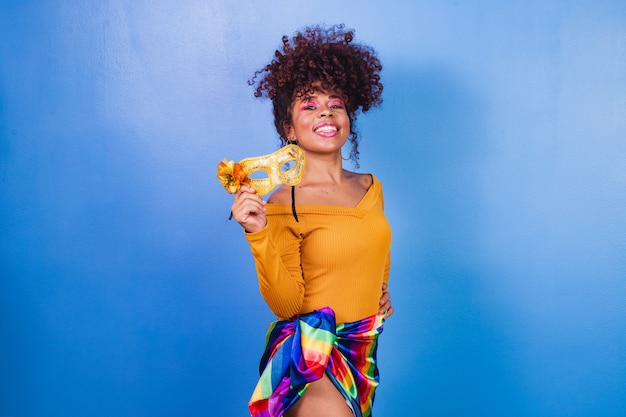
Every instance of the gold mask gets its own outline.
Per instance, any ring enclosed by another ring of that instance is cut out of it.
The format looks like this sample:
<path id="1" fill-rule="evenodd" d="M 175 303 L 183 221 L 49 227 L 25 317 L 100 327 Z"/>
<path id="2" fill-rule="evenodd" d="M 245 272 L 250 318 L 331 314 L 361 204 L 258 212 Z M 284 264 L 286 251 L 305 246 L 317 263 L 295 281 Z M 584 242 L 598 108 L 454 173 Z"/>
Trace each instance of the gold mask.
<path id="1" fill-rule="evenodd" d="M 271 154 L 243 159 L 236 164 L 225 160 L 218 165 L 218 178 L 226 190 L 230 193 L 236 192 L 242 184 L 248 184 L 261 196 L 265 195 L 280 184 L 292 186 L 300 183 L 304 174 L 306 163 L 304 151 L 296 145 L 288 145 Z M 250 178 L 249 175 L 260 171 L 266 173 L 267 177 L 257 178 Z"/>

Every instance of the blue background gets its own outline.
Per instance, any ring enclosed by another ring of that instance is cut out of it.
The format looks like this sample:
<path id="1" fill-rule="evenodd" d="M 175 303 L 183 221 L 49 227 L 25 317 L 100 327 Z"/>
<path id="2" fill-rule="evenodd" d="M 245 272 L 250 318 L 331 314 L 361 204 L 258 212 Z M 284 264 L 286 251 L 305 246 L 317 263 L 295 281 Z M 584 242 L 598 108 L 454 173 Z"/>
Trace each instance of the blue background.
<path id="1" fill-rule="evenodd" d="M 357 38 L 376 47 L 384 64 L 384 105 L 360 118 L 362 172 L 374 172 L 384 183 L 387 214 L 394 230 L 391 291 L 397 314 L 387 322 L 379 353 L 382 379 L 375 407 L 375 416 L 625 416 L 626 412 L 626 5 L 625 1 L 457 1 L 321 2 L 283 1 L 10 1 L 4 0 L 0 14 L 0 416 L 246 416 L 266 327 L 273 318 L 259 295 L 251 256 L 238 224 L 227 221 L 231 199 L 214 177 L 218 161 L 268 153 L 278 146 L 269 102 L 255 99 L 247 79 L 270 60 L 282 36 L 308 24 L 344 22 L 357 30 Z"/>

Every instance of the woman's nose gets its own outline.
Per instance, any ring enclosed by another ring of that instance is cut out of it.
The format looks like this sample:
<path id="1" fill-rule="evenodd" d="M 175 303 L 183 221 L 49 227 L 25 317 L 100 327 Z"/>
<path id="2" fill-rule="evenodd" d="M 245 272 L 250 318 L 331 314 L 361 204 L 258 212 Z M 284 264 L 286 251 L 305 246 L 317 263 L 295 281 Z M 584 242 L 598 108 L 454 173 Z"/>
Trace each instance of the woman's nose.
<path id="1" fill-rule="evenodd" d="M 333 116 L 333 113 L 331 109 L 330 108 L 326 108 L 322 110 L 320 114 L 321 117 L 329 117 Z"/>

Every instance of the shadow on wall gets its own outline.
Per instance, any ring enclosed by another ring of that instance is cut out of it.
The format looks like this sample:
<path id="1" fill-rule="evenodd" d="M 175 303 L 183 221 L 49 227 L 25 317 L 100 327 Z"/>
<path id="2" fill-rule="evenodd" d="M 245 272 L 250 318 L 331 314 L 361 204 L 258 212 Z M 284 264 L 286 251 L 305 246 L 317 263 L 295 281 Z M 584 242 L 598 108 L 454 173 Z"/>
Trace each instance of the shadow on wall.
<path id="1" fill-rule="evenodd" d="M 397 313 L 388 323 L 380 348 L 382 382 L 376 407 L 382 415 L 399 415 L 419 404 L 416 414 L 433 415 L 453 414 L 459 405 L 445 397 L 450 392 L 466 397 L 457 399 L 467 404 L 468 415 L 491 415 L 498 410 L 503 410 L 519 389 L 513 381 L 517 379 L 511 372 L 506 355 L 508 340 L 492 317 L 498 314 L 498 321 L 507 312 L 495 311 L 483 297 L 485 281 L 477 253 L 482 216 L 480 178 L 481 161 L 485 158 L 486 139 L 485 122 L 488 105 L 480 94 L 468 90 L 457 76 L 441 68 L 431 67 L 385 73 L 385 101 L 381 110 L 362 118 L 361 127 L 365 134 L 362 150 L 364 168 L 374 165 L 385 187 L 386 210 L 394 232 L 392 252 L 391 291 Z M 497 398 L 482 402 L 485 392 L 498 392 Z M 372 164 L 365 158 L 386 155 Z"/>

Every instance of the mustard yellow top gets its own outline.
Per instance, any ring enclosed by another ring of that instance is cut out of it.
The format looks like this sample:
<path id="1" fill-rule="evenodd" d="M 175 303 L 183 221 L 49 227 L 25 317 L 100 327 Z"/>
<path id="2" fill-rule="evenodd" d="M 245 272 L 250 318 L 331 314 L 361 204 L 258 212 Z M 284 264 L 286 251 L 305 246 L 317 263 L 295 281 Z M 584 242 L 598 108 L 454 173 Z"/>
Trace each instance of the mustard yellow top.
<path id="1" fill-rule="evenodd" d="M 373 182 L 364 197 L 354 208 L 337 206 L 315 205 L 297 205 L 298 223 L 293 217 L 290 204 L 266 204 L 267 225 L 261 230 L 253 233 L 245 233 L 255 260 L 261 293 L 272 312 L 281 318 L 289 318 L 327 306 L 333 308 L 338 323 L 356 321 L 377 313 L 382 292 L 382 284 L 388 280 L 390 261 L 391 229 L 383 211 L 384 202 L 381 183 L 373 176 Z"/>

